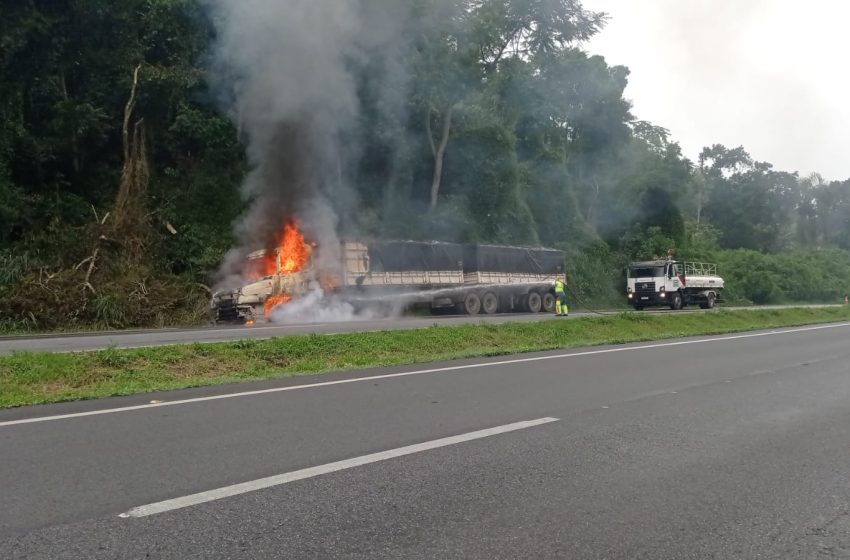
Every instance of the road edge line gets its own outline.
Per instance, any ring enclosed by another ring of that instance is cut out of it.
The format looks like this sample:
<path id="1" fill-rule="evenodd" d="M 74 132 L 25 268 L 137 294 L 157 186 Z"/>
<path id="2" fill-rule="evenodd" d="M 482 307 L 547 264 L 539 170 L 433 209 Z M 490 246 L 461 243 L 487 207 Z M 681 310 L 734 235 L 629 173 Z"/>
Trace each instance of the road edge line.
<path id="1" fill-rule="evenodd" d="M 580 357 L 602 354 L 710 343 L 813 331 L 845 327 L 850 327 L 850 322 L 760 332 L 731 335 L 722 335 L 709 338 L 627 346 L 540 356 L 459 365 L 384 374 L 266 389 L 247 391 L 161 402 L 72 413 L 20 419 L 0 422 L 0 428 L 4 427 L 133 411 L 251 396 L 261 395 L 354 383 L 407 377 L 419 375 L 542 361 Z"/>

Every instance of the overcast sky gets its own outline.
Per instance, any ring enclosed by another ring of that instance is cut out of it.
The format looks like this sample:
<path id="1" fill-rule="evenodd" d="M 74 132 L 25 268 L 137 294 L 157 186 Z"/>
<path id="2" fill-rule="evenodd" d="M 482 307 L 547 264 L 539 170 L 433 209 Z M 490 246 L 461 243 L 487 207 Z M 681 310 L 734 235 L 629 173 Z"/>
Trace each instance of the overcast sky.
<path id="1" fill-rule="evenodd" d="M 605 0 L 583 0 L 586 8 L 609 13 L 611 19 L 602 33 L 585 46 L 590 52 L 604 55 L 610 64 L 622 64 L 632 69 L 626 96 L 633 101 L 635 116 L 669 129 L 688 157 L 694 160 L 702 147 L 718 142 L 732 148 L 742 144 L 755 159 L 771 162 L 779 170 L 798 171 L 803 175 L 818 171 L 828 179 L 850 179 L 850 0 Z"/>

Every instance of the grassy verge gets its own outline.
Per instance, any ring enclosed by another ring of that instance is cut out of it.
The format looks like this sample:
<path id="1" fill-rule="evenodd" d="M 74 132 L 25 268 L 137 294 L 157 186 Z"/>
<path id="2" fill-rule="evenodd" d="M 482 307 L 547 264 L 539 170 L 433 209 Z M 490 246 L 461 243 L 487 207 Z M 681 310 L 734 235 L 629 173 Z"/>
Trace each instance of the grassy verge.
<path id="1" fill-rule="evenodd" d="M 716 334 L 846 320 L 850 319 L 850 307 L 722 311 L 706 314 L 661 314 L 627 313 L 611 316 L 496 325 L 437 326 L 419 330 L 323 335 L 300 335 L 267 340 L 136 349 L 116 349 L 72 354 L 20 353 L 0 358 L 0 408 L 217 384 L 239 381 L 286 377 L 333 371 L 525 352 L 593 345 L 642 341 L 696 335 Z"/>

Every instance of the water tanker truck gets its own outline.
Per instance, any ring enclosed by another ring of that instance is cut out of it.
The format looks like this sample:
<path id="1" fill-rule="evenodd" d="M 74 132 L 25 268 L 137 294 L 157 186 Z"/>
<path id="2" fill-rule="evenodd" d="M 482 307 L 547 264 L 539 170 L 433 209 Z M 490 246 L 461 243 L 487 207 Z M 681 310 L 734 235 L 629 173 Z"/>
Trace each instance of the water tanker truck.
<path id="1" fill-rule="evenodd" d="M 675 311 L 689 304 L 697 304 L 704 309 L 710 309 L 714 307 L 724 287 L 724 280 L 718 276 L 716 265 L 708 263 L 684 262 L 669 259 L 637 262 L 632 262 L 628 268 L 626 301 L 638 311 L 650 306 L 668 306 Z"/>
<path id="2" fill-rule="evenodd" d="M 428 307 L 434 311 L 447 310 L 471 315 L 521 311 L 534 313 L 554 310 L 553 281 L 564 278 L 564 253 L 553 249 L 474 244 L 460 244 L 429 241 L 342 241 L 334 259 L 338 262 L 327 270 L 319 270 L 310 253 L 296 267 L 284 244 L 276 249 L 252 253 L 248 258 L 248 268 L 263 271 L 240 287 L 215 293 L 211 305 L 215 322 L 248 322 L 268 317 L 276 306 L 287 305 L 320 289 L 324 297 L 333 297 L 357 306 L 379 305 L 394 302 L 405 307 Z"/>

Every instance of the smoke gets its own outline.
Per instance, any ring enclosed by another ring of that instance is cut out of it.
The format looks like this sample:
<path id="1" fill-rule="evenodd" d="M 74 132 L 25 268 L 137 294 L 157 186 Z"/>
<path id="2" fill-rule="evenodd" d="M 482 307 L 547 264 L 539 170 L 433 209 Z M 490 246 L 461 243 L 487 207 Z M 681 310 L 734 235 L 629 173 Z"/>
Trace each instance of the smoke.
<path id="1" fill-rule="evenodd" d="M 273 323 L 313 323 L 344 322 L 356 320 L 365 320 L 396 317 L 402 314 L 404 301 L 398 300 L 396 305 L 380 305 L 373 301 L 355 307 L 349 300 L 343 300 L 334 296 L 325 294 L 323 290 L 316 289 L 297 299 L 273 309 L 269 318 Z"/>
<path id="2" fill-rule="evenodd" d="M 240 266 L 249 251 L 270 247 L 286 219 L 295 218 L 307 237 L 318 244 L 316 266 L 329 271 L 339 263 L 337 229 L 341 220 L 334 204 L 354 215 L 357 201 L 345 182 L 347 154 L 342 143 L 344 134 L 354 126 L 358 112 L 356 85 L 351 67 L 377 39 L 364 40 L 367 27 L 360 0 L 207 0 L 217 34 L 213 54 L 214 75 L 246 149 L 250 167 L 242 192 L 250 207 L 235 227 L 239 245 L 228 254 L 219 275 L 223 281 L 240 276 Z"/>

